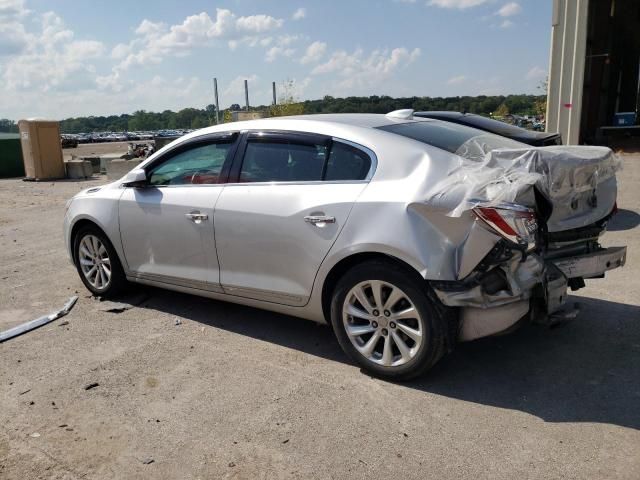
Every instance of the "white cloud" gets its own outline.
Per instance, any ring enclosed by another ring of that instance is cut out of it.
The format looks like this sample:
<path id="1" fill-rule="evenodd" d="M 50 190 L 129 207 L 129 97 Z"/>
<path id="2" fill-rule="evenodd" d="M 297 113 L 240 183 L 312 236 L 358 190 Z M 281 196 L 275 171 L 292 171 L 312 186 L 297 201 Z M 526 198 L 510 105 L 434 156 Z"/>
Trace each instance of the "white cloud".
<path id="1" fill-rule="evenodd" d="M 157 35 L 161 33 L 166 29 L 166 24 L 159 22 L 158 23 L 154 22 L 144 19 L 138 27 L 136 28 L 135 33 L 142 36 L 152 36 Z"/>
<path id="2" fill-rule="evenodd" d="M 269 44 L 275 44 L 266 51 L 265 61 L 270 63 L 281 57 L 291 57 L 296 51 L 296 49 L 291 47 L 299 38 L 297 35 L 281 35 L 275 38 L 270 38 Z M 255 43 L 261 45 L 265 42 L 260 41 Z"/>
<path id="3" fill-rule="evenodd" d="M 510 28 L 514 26 L 514 22 L 508 19 L 506 19 L 502 21 L 499 28 L 506 29 Z"/>
<path id="4" fill-rule="evenodd" d="M 327 44 L 323 42 L 315 41 L 307 47 L 304 56 L 299 60 L 303 64 L 316 63 L 326 54 Z"/>
<path id="5" fill-rule="evenodd" d="M 262 14 L 238 17 L 229 10 L 217 8 L 215 18 L 211 18 L 206 12 L 186 17 L 182 23 L 168 27 L 164 24 L 144 19 L 135 31 L 137 37 L 128 44 L 130 52 L 115 69 L 123 70 L 135 65 L 142 65 L 161 62 L 164 56 L 184 56 L 189 54 L 195 47 L 207 45 L 216 40 L 225 39 L 231 49 L 235 49 L 241 41 L 257 43 L 260 39 L 258 35 L 278 29 L 282 26 L 284 21 L 271 16 Z M 124 52 L 125 47 L 119 47 L 117 54 Z"/>
<path id="6" fill-rule="evenodd" d="M 29 43 L 30 38 L 21 23 L 15 22 L 10 22 L 12 23 L 0 24 L 0 56 L 16 54 L 24 50 Z"/>
<path id="7" fill-rule="evenodd" d="M 334 52 L 326 62 L 318 65 L 312 70 L 311 75 L 334 74 L 342 78 L 337 87 L 345 89 L 352 89 L 356 87 L 364 88 L 378 85 L 383 81 L 415 61 L 421 55 L 421 51 L 418 47 L 411 50 L 402 47 L 391 50 L 375 50 L 366 57 L 362 49 L 358 49 L 350 54 L 343 50 Z"/>
<path id="8" fill-rule="evenodd" d="M 101 88 L 109 88 L 117 91 L 122 89 L 123 72 L 134 66 L 161 63 L 166 56 L 181 57 L 189 55 L 195 48 L 212 45 L 220 41 L 225 41 L 230 50 L 235 50 L 241 44 L 252 46 L 260 45 L 265 46 L 272 42 L 271 38 L 264 35 L 282 27 L 284 21 L 268 15 L 260 14 L 237 17 L 231 10 L 218 8 L 213 19 L 206 11 L 186 17 L 182 23 L 169 26 L 163 23 L 144 19 L 135 30 L 135 38 L 127 44 L 118 44 L 111 52 L 111 57 L 120 60 L 112 69 L 110 74 L 99 77 L 97 81 Z M 269 62 L 280 56 L 291 56 L 295 52 L 283 43 L 277 45 L 278 49 L 266 54 Z"/>
<path id="9" fill-rule="evenodd" d="M 466 76 L 462 75 L 458 75 L 458 76 L 451 77 L 447 82 L 448 85 L 457 85 L 465 82 L 466 80 Z"/>
<path id="10" fill-rule="evenodd" d="M 238 31 L 242 32 L 257 33 L 262 33 L 280 28 L 284 22 L 282 19 L 277 19 L 271 16 L 261 14 L 259 15 L 255 15 L 238 18 L 236 24 Z"/>
<path id="11" fill-rule="evenodd" d="M 82 86 L 94 85 L 94 74 L 96 67 L 91 61 L 104 53 L 104 46 L 101 42 L 90 40 L 74 40 L 74 33 L 65 26 L 61 18 L 51 11 L 40 16 L 40 30 L 34 33 L 27 34 L 29 41 L 18 54 L 11 55 L 4 63 L 0 80 L 0 93 L 5 99 L 21 90 L 46 92 L 54 88 L 60 90 L 78 88 Z M 15 5 L 21 2 L 9 2 L 10 10 L 5 3 L 0 9 L 5 19 L 8 12 L 16 12 Z"/>
<path id="12" fill-rule="evenodd" d="M 300 20 L 306 17 L 306 9 L 304 8 L 299 8 L 293 13 L 292 18 L 294 20 Z"/>
<path id="13" fill-rule="evenodd" d="M 0 23 L 8 19 L 14 20 L 14 19 L 23 17 L 30 13 L 28 9 L 25 6 L 25 0 L 0 0 Z"/>
<path id="14" fill-rule="evenodd" d="M 131 51 L 131 47 L 128 45 L 120 43 L 121 44 L 118 44 L 112 49 L 111 54 L 111 58 L 118 60 L 125 58 Z"/>
<path id="15" fill-rule="evenodd" d="M 22 23 L 22 19 L 30 13 L 26 8 L 23 0 L 0 0 L 0 57 L 6 55 L 10 55 L 22 52 L 27 46 L 31 40 Z"/>
<path id="16" fill-rule="evenodd" d="M 547 75 L 547 71 L 544 69 L 538 66 L 534 66 L 529 70 L 525 76 L 525 78 L 529 80 L 533 80 L 545 77 Z"/>
<path id="17" fill-rule="evenodd" d="M 245 101 L 244 92 L 244 81 L 247 80 L 249 91 L 250 101 L 252 89 L 258 82 L 259 78 L 255 73 L 251 75 L 240 75 L 231 80 L 225 90 L 222 92 L 225 97 L 231 97 L 231 100 L 225 100 L 225 104 L 227 101 L 229 104 L 236 103 L 244 105 Z"/>
<path id="18" fill-rule="evenodd" d="M 447 8 L 464 9 L 473 7 L 481 5 L 488 2 L 490 0 L 429 0 L 428 5 L 435 6 L 443 8 Z"/>
<path id="19" fill-rule="evenodd" d="M 291 57 L 295 53 L 295 49 L 278 46 L 274 46 L 267 50 L 266 54 L 265 61 L 269 62 L 273 62 L 279 57 Z"/>
<path id="20" fill-rule="evenodd" d="M 518 14 L 522 11 L 522 7 L 516 2 L 509 2 L 500 8 L 495 14 L 504 17 L 508 17 L 513 16 Z"/>

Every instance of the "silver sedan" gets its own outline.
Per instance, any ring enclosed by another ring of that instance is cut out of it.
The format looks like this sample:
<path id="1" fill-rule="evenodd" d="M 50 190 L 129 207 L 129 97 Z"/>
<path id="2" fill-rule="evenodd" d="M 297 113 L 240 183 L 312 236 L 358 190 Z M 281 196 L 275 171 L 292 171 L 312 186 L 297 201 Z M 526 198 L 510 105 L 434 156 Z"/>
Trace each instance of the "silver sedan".
<path id="1" fill-rule="evenodd" d="M 64 222 L 65 244 L 83 282 L 94 295 L 111 296 L 135 282 L 243 304 L 331 324 L 342 349 L 356 362 L 374 375 L 405 380 L 426 371 L 459 342 L 500 333 L 528 320 L 549 324 L 574 316 L 576 312 L 566 301 L 567 292 L 625 262 L 626 247 L 604 249 L 597 243 L 615 209 L 617 158 L 607 149 L 580 147 L 533 147 L 461 125 L 413 117 L 411 110 L 381 115 L 355 114 L 302 116 L 231 123 L 192 132 L 161 149 L 117 182 L 83 191 L 68 202 Z"/>

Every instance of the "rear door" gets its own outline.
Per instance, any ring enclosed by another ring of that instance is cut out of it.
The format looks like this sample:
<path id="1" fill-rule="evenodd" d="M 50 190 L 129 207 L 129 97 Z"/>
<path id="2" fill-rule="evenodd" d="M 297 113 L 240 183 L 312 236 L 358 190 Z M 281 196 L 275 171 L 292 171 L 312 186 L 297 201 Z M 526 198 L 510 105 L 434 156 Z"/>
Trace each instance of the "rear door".
<path id="1" fill-rule="evenodd" d="M 220 265 L 221 283 L 225 293 L 294 306 L 304 305 L 308 301 L 318 268 L 345 224 L 354 203 L 366 185 L 375 165 L 373 153 L 346 143 L 322 136 L 283 132 L 249 132 L 244 138 L 228 183 L 221 194 L 215 210 L 216 243 Z"/>

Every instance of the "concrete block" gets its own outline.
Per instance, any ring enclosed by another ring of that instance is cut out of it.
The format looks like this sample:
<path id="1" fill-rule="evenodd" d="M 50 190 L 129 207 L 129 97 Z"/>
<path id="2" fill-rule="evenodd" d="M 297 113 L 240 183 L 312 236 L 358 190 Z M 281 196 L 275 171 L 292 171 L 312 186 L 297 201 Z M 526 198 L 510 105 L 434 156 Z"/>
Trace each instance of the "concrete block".
<path id="1" fill-rule="evenodd" d="M 139 164 L 141 160 L 131 160 L 111 159 L 107 158 L 105 162 L 105 167 L 108 180 L 117 180 L 119 179 Z"/>
<path id="2" fill-rule="evenodd" d="M 65 165 L 66 173 L 67 178 L 74 179 L 88 178 L 93 175 L 93 171 L 92 166 L 90 161 L 76 159 L 76 160 L 65 161 Z"/>

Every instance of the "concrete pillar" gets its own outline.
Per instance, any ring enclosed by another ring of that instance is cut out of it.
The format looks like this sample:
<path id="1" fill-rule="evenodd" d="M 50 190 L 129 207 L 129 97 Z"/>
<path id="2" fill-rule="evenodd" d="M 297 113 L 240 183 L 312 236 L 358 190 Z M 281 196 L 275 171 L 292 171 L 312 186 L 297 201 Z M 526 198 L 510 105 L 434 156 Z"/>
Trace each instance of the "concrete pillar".
<path id="1" fill-rule="evenodd" d="M 562 135 L 565 144 L 579 144 L 586 49 L 588 10 L 589 0 L 554 0 L 553 6 L 551 46 L 549 76 L 549 89 L 546 120 L 547 120 L 547 131 L 554 132 L 559 131 Z"/>

